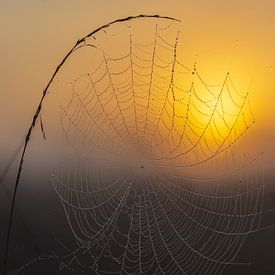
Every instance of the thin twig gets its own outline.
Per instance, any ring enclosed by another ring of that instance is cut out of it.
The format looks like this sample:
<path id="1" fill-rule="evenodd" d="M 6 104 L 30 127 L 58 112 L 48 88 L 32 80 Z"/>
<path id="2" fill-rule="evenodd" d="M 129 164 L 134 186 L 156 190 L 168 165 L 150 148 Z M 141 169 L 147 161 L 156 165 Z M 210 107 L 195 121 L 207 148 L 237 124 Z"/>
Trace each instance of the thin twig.
<path id="1" fill-rule="evenodd" d="M 17 173 L 16 181 L 13 192 L 11 208 L 9 218 L 7 235 L 5 248 L 4 263 L 3 274 L 6 275 L 7 273 L 8 253 L 9 249 L 13 215 L 14 212 L 15 202 L 17 191 L 20 180 L 22 170 L 26 151 L 28 144 L 30 140 L 33 129 L 39 116 L 41 112 L 42 106 L 44 99 L 48 92 L 48 90 L 54 79 L 57 74 L 66 61 L 77 47 L 82 43 L 84 43 L 86 39 L 92 36 L 98 32 L 104 30 L 115 23 L 119 23 L 126 22 L 137 19 L 146 18 L 154 18 L 165 19 L 180 22 L 180 20 L 170 17 L 166 16 L 154 15 L 145 15 L 141 14 L 136 16 L 131 16 L 124 18 L 118 19 L 104 25 L 96 29 L 87 35 L 77 41 L 75 44 L 68 52 L 54 71 L 49 81 L 43 91 L 42 96 L 39 103 L 32 120 L 31 124 L 25 137 L 24 145 L 20 160 L 19 167 Z"/>

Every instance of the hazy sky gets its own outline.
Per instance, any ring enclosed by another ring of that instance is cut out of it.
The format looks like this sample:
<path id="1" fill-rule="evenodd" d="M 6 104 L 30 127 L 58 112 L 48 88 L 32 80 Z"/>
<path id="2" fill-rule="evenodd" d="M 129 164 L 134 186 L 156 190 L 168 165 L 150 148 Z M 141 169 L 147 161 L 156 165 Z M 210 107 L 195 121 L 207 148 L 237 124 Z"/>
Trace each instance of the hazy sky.
<path id="1" fill-rule="evenodd" d="M 20 142 L 25 134 L 44 87 L 56 66 L 65 54 L 72 46 L 78 38 L 82 37 L 100 25 L 118 18 L 144 13 L 149 14 L 158 14 L 176 17 L 182 20 L 183 34 L 186 46 L 186 54 L 192 60 L 196 61 L 204 76 L 211 83 L 221 81 L 228 70 L 238 87 L 244 91 L 249 88 L 251 92 L 251 101 L 257 122 L 253 129 L 247 133 L 247 141 L 251 149 L 257 152 L 264 151 L 269 168 L 274 167 L 272 163 L 275 153 L 275 126 L 274 119 L 275 83 L 274 71 L 275 61 L 275 0 L 234 0 L 230 1 L 212 0 L 201 0 L 187 1 L 183 0 L 157 1 L 140 0 L 136 1 L 74 0 L 47 1 L 43 0 L 0 0 L 0 124 L 1 128 L 0 143 L 1 164 L 8 159 Z"/>

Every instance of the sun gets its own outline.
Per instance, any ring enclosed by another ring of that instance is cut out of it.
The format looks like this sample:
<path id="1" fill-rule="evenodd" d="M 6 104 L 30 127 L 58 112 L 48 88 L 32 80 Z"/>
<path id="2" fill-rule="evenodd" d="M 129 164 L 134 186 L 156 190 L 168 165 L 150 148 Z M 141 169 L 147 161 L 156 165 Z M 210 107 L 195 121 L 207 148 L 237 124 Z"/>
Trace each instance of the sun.
<path id="1" fill-rule="evenodd" d="M 180 115 L 176 115 L 175 127 L 181 127 L 181 129 L 189 139 L 191 148 L 200 147 L 203 151 L 222 150 L 229 145 L 234 143 L 251 125 L 254 121 L 254 117 L 249 104 L 248 94 L 237 90 L 233 82 L 229 73 L 226 74 L 222 83 L 218 85 L 210 85 L 205 82 L 196 69 L 191 80 L 187 83 L 179 80 L 177 85 L 181 85 L 181 91 L 185 91 L 185 96 L 181 98 L 179 92 L 175 93 L 174 100 L 179 101 L 175 106 L 175 114 L 180 113 Z"/>

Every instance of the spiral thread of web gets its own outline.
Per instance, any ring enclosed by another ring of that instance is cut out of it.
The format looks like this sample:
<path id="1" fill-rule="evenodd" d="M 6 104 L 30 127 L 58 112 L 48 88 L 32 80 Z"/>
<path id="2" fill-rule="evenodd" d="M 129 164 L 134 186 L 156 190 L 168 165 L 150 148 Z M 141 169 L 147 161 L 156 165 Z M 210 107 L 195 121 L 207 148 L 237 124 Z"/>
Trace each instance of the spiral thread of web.
<path id="1" fill-rule="evenodd" d="M 60 122 L 66 141 L 74 148 L 82 152 L 62 167 L 53 178 L 54 187 L 61 201 L 78 247 L 72 254 L 75 260 L 100 274 L 200 274 L 220 274 L 227 265 L 236 264 L 234 260 L 248 235 L 260 227 L 264 187 L 261 175 L 251 179 L 243 170 L 215 178 L 187 178 L 173 171 L 208 164 L 212 159 L 229 151 L 255 120 L 248 101 L 248 93 L 242 94 L 237 91 L 228 73 L 222 83 L 214 87 L 206 83 L 200 75 L 196 65 L 190 69 L 180 59 L 180 33 L 174 23 L 152 22 L 141 21 L 136 24 L 127 24 L 115 35 L 111 27 L 97 37 L 90 37 L 75 49 L 71 66 L 76 70 L 66 69 L 58 76 L 54 88 L 60 90 Z M 132 153 L 134 158 L 141 155 L 154 167 L 144 176 L 127 168 L 121 159 Z M 108 165 L 89 158 L 98 151 L 108 160 Z M 147 39 L 140 38 L 140 28 L 149 28 Z"/>

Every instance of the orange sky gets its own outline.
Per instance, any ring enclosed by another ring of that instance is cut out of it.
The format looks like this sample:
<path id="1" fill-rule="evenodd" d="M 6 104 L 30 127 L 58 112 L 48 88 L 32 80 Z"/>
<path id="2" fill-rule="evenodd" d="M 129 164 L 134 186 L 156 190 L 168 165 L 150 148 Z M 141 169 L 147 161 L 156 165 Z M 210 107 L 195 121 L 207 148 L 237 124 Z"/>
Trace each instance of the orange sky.
<path id="1" fill-rule="evenodd" d="M 274 116 L 275 88 L 274 72 L 275 60 L 275 2 L 271 0 L 256 1 L 258 0 L 228 1 L 213 0 L 177 1 L 94 1 L 82 0 L 44 1 L 40 0 L 14 1 L 2 0 L 0 4 L 0 38 L 0 120 L 1 130 L 0 149 L 1 161 L 11 154 L 20 142 L 29 125 L 43 88 L 49 79 L 54 69 L 64 55 L 72 46 L 78 38 L 82 37 L 98 26 L 118 18 L 142 13 L 167 15 L 182 19 L 183 35 L 186 47 L 184 55 L 189 63 L 197 62 L 200 72 L 209 83 L 220 83 L 229 70 L 235 83 L 241 90 L 245 91 L 249 88 L 251 92 L 250 97 L 257 123 L 247 134 L 245 140 L 248 148 L 254 152 L 265 152 L 266 165 L 270 168 L 274 168 L 275 146 L 275 126 L 273 120 Z"/>

